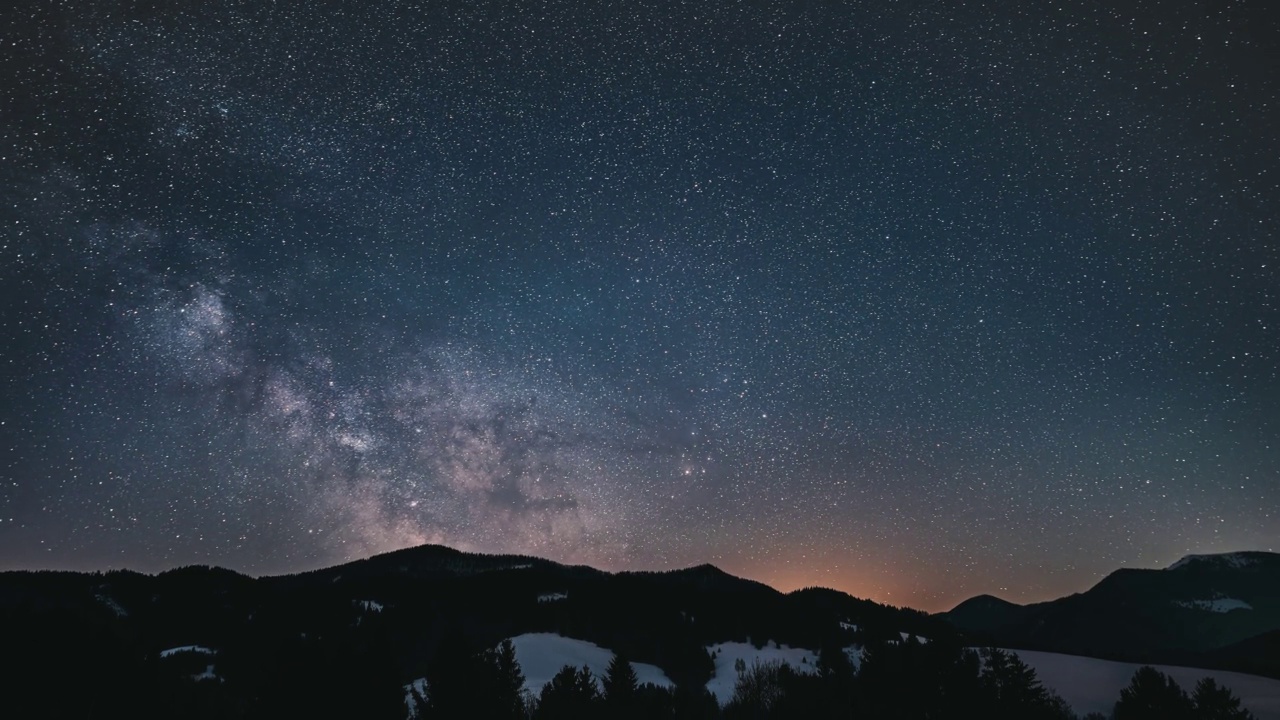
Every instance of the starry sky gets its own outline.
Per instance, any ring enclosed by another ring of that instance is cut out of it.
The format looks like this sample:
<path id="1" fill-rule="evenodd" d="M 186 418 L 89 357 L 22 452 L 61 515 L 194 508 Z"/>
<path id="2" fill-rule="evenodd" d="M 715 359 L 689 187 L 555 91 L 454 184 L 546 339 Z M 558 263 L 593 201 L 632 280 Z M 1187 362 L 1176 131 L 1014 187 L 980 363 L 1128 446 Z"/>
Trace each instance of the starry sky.
<path id="1" fill-rule="evenodd" d="M 785 590 L 819 584 L 889 603 L 938 611 L 981 591 L 1024 602 L 1082 590 L 1118 566 L 1161 567 L 1190 552 L 1280 548 L 1280 16 L 1269 0 L 1017 3 L 498 0 L 371 2 L 21 0 L 0 14 L 0 568 L 142 569 L 213 563 L 253 574 L 291 573 L 429 541 L 474 551 L 526 553 L 614 570 L 672 568 L 707 562 Z"/>

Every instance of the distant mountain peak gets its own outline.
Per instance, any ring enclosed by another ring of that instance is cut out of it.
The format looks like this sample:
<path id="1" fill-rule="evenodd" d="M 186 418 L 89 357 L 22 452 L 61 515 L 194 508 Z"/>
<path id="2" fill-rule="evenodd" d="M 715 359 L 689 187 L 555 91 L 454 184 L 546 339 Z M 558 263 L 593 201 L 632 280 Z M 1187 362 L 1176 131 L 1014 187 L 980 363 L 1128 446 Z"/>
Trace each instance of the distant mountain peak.
<path id="1" fill-rule="evenodd" d="M 1115 570 L 1085 592 L 1018 607 L 988 595 L 970 598 L 943 615 L 976 643 L 1145 663 L 1162 656 L 1190 666 L 1203 661 L 1215 667 L 1280 677 L 1280 653 L 1276 653 L 1280 625 L 1280 554 L 1264 551 L 1245 551 L 1216 554 L 1192 554 L 1165 568 L 1123 568 Z"/>
<path id="2" fill-rule="evenodd" d="M 990 594 L 980 594 L 963 601 L 954 607 L 950 612 L 994 609 L 1015 608 L 1021 608 L 1023 606 Z"/>
<path id="3" fill-rule="evenodd" d="M 991 594 L 981 594 L 970 599 L 970 601 L 977 601 L 990 604 L 1007 605 L 1020 605 L 1017 603 L 1012 602 Z"/>
<path id="4" fill-rule="evenodd" d="M 1192 554 L 1186 556 L 1169 566 L 1166 570 L 1175 570 L 1197 564 L 1213 564 L 1221 567 L 1242 568 L 1257 564 L 1271 553 L 1257 552 L 1230 552 L 1215 554 Z"/>

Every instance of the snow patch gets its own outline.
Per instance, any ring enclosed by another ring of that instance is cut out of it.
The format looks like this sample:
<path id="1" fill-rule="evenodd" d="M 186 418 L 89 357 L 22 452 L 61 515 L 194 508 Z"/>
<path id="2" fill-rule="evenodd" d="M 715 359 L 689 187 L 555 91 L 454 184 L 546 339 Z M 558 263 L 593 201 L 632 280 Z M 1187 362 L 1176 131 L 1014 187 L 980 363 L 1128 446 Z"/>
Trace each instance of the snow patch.
<path id="1" fill-rule="evenodd" d="M 526 679 L 524 689 L 538 696 L 543 688 L 566 664 L 578 668 L 587 666 L 594 676 L 598 687 L 603 689 L 601 680 L 614 656 L 614 652 L 586 641 L 569 638 L 553 633 L 529 633 L 510 638 L 518 661 Z M 673 687 L 674 683 L 666 676 L 662 669 L 652 664 L 631 662 L 639 684 L 651 683 L 661 687 Z"/>
<path id="2" fill-rule="evenodd" d="M 215 655 L 217 651 L 207 647 L 196 645 L 188 645 L 167 649 L 160 652 L 159 657 L 166 658 L 181 653 L 195 653 L 209 655 Z"/>
<path id="3" fill-rule="evenodd" d="M 781 663 L 788 665 L 797 672 L 811 674 L 816 672 L 817 653 L 806 649 L 781 646 L 771 641 L 759 649 L 750 643 L 730 642 L 709 646 L 706 650 L 713 655 L 715 671 L 706 687 L 717 699 L 724 706 L 732 697 L 738 678 L 738 660 L 747 671 L 757 664 Z"/>
<path id="4" fill-rule="evenodd" d="M 844 648 L 844 652 L 849 659 L 855 672 L 860 670 L 861 666 L 863 647 L 860 645 L 855 644 Z"/>
<path id="5" fill-rule="evenodd" d="M 855 624 L 844 621 L 840 621 L 839 625 L 841 629 L 855 632 L 859 631 L 859 626 Z"/>
<path id="6" fill-rule="evenodd" d="M 383 611 L 384 607 L 382 604 L 371 600 L 363 600 L 359 601 L 355 601 L 355 605 L 366 612 L 372 612 L 379 613 Z"/>
<path id="7" fill-rule="evenodd" d="M 415 720 L 418 716 L 420 710 L 418 700 L 415 696 L 415 692 L 425 701 L 427 697 L 427 679 L 423 677 L 414 680 L 403 686 L 405 694 L 405 702 L 408 720 Z"/>
<path id="8" fill-rule="evenodd" d="M 567 599 L 569 594 L 562 592 L 555 592 L 551 593 L 540 594 L 536 600 L 540 603 L 545 603 L 554 602 Z"/>
<path id="9" fill-rule="evenodd" d="M 912 635 L 911 633 L 903 632 L 900 631 L 899 634 L 902 641 L 907 641 Z M 925 644 L 930 642 L 929 638 L 917 635 L 916 638 L 920 643 Z"/>
<path id="10" fill-rule="evenodd" d="M 221 681 L 221 677 L 216 674 L 214 670 L 214 665 L 209 664 L 202 673 L 192 675 L 191 679 L 195 681 L 213 680 L 217 680 Z"/>
<path id="11" fill-rule="evenodd" d="M 1006 650 L 1033 668 L 1043 685 L 1061 695 L 1080 716 L 1095 711 L 1109 717 L 1122 689 L 1128 685 L 1140 664 L 1117 662 L 1055 653 L 1021 650 Z M 1218 684 L 1229 688 L 1259 720 L 1280 720 L 1280 680 L 1232 672 L 1181 667 L 1155 665 L 1155 669 L 1170 676 L 1185 690 L 1190 692 L 1202 677 L 1212 677 Z"/>
<path id="12" fill-rule="evenodd" d="M 1235 610 L 1253 610 L 1252 606 L 1241 600 L 1230 598 L 1217 598 L 1219 599 L 1207 600 L 1173 601 L 1175 605 L 1186 608 L 1204 610 L 1217 613 L 1226 613 Z"/>

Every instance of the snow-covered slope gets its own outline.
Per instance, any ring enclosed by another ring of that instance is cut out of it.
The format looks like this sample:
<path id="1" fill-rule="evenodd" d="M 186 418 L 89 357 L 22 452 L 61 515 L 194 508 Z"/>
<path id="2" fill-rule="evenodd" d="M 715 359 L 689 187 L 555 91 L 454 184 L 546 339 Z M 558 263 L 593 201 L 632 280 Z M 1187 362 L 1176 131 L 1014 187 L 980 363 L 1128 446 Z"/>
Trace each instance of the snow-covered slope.
<path id="1" fill-rule="evenodd" d="M 792 648 L 786 645 L 779 646 L 771 641 L 762 648 L 758 649 L 750 643 L 732 642 L 721 643 L 707 648 L 714 658 L 715 672 L 707 687 L 723 706 L 732 696 L 738 677 L 736 666 L 738 660 L 742 660 L 745 668 L 749 669 L 757 664 L 765 664 L 777 662 L 789 665 L 798 672 L 807 673 L 816 672 L 817 653 L 801 648 Z"/>
<path id="2" fill-rule="evenodd" d="M 1252 606 L 1241 600 L 1230 598 L 1218 598 L 1210 600 L 1201 600 L 1175 601 L 1174 604 L 1178 606 L 1190 609 L 1198 609 L 1218 613 L 1225 613 L 1235 610 L 1251 610 Z"/>
<path id="3" fill-rule="evenodd" d="M 1080 716 L 1094 711 L 1109 716 L 1122 689 L 1128 685 L 1139 664 L 1115 662 L 1085 657 L 1037 651 L 1010 650 L 1035 670 L 1043 685 L 1061 695 Z M 1158 670 L 1170 676 L 1189 693 L 1201 678 L 1208 676 L 1232 690 L 1259 720 L 1280 720 L 1280 680 L 1232 672 L 1169 666 L 1153 666 Z"/>
<path id="4" fill-rule="evenodd" d="M 586 665 L 596 678 L 598 687 L 614 655 L 612 651 L 589 642 L 565 637 L 555 633 L 528 633 L 511 638 L 517 660 L 526 679 L 525 689 L 536 695 L 566 664 L 579 668 Z M 631 662 L 639 684 L 651 683 L 663 687 L 673 687 L 673 683 L 659 667 L 650 664 Z"/>
<path id="5" fill-rule="evenodd" d="M 1168 567 L 1167 570 L 1176 570 L 1197 563 L 1215 564 L 1235 568 L 1246 567 L 1257 563 L 1256 553 L 1236 552 L 1238 553 L 1204 554 L 1200 555 L 1194 554 L 1185 556 Z"/>

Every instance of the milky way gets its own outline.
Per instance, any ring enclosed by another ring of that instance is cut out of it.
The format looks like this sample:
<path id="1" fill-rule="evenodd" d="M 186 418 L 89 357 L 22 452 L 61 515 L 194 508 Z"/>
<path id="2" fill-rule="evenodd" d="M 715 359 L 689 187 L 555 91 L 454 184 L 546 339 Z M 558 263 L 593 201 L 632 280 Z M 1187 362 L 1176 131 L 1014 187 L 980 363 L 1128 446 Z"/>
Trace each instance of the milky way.
<path id="1" fill-rule="evenodd" d="M 1280 538 L 1279 70 L 1280 24 L 1267 2 L 1151 2 L 1136 10 L 1077 0 L 1053 4 L 630 2 L 115 3 L 66 1 L 5 8 L 0 63 L 0 568 L 159 569 L 201 562 L 253 573 L 289 573 L 427 541 L 629 570 L 711 563 L 785 589 L 816 584 L 933 610 L 980 591 L 1026 601 L 1080 590 L 1114 567 L 1164 565 L 1190 552 L 1277 548 Z"/>

